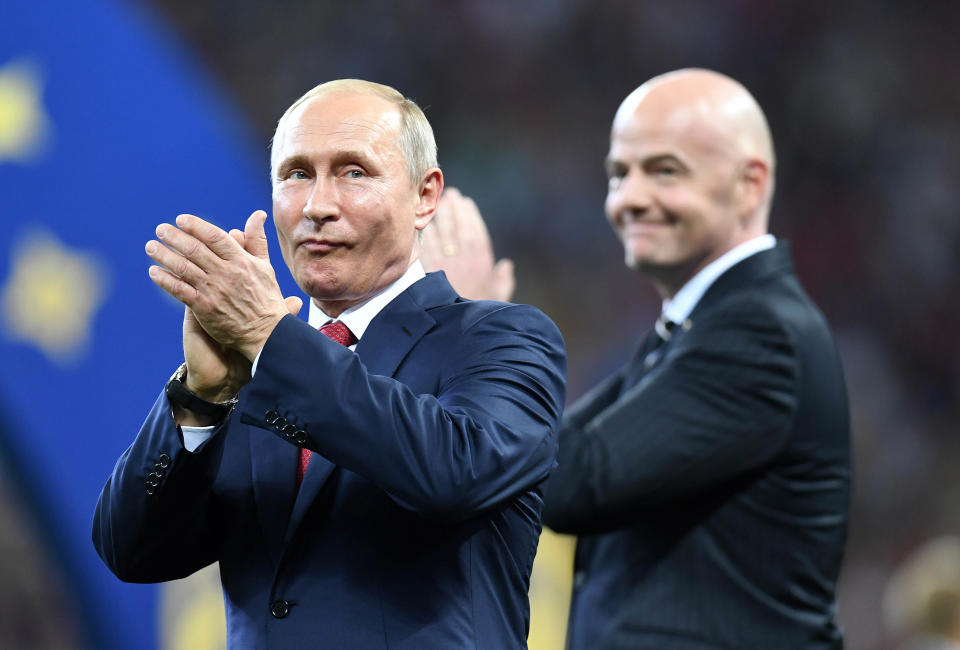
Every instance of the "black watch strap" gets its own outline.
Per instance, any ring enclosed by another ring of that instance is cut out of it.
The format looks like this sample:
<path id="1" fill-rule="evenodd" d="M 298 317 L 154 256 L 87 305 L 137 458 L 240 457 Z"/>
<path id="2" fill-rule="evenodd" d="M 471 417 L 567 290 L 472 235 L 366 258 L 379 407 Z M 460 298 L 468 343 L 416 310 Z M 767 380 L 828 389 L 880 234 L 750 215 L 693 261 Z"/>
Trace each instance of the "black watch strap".
<path id="1" fill-rule="evenodd" d="M 225 402 L 216 403 L 205 400 L 186 388 L 184 382 L 186 378 L 187 369 L 185 363 L 180 366 L 167 383 L 165 391 L 170 402 L 195 413 L 220 420 L 226 417 L 237 403 L 237 397 Z"/>

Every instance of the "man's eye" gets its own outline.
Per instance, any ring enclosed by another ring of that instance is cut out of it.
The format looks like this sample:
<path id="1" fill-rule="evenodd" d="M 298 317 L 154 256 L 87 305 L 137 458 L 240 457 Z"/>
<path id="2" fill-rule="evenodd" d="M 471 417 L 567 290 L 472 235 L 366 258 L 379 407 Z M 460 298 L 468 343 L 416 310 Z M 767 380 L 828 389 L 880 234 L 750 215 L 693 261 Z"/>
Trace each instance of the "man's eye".
<path id="1" fill-rule="evenodd" d="M 364 178 L 364 173 L 360 170 L 355 169 L 349 170 L 346 174 L 348 178 L 355 179 Z"/>
<path id="2" fill-rule="evenodd" d="M 287 176 L 288 179 L 299 180 L 304 180 L 308 178 L 307 174 L 302 170 L 292 170 Z"/>
<path id="3" fill-rule="evenodd" d="M 606 169 L 609 187 L 616 187 L 620 185 L 627 172 L 627 170 L 620 166 L 609 165 Z"/>
<path id="4" fill-rule="evenodd" d="M 654 171 L 655 174 L 661 176 L 673 176 L 679 173 L 679 171 L 676 167 L 668 165 L 662 165 L 655 168 Z"/>

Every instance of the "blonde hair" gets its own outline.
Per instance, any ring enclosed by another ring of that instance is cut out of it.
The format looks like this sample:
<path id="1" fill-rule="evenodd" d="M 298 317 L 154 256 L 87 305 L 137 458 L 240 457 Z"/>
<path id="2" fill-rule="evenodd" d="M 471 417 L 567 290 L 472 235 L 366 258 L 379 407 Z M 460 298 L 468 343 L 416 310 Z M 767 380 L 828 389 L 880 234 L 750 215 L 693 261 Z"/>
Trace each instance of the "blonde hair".
<path id="1" fill-rule="evenodd" d="M 271 172 L 275 171 L 277 162 L 275 140 L 290 115 L 302 104 L 313 98 L 334 93 L 370 94 L 392 102 L 397 108 L 401 117 L 401 124 L 397 139 L 397 144 L 406 161 L 410 178 L 414 184 L 420 183 L 424 178 L 428 170 L 437 166 L 437 146 L 432 128 L 420 107 L 413 101 L 404 96 L 392 87 L 359 79 L 338 79 L 321 84 L 309 90 L 292 104 L 285 112 L 278 122 L 274 137 L 271 142 Z"/>

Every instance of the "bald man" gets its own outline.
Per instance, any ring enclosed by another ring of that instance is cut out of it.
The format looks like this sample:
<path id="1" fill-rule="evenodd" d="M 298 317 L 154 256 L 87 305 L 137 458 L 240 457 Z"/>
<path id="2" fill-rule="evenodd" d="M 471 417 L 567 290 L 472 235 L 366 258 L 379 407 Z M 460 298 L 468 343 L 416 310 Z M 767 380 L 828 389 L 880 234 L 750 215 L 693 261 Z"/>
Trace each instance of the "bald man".
<path id="1" fill-rule="evenodd" d="M 560 465 L 545 489 L 545 523 L 557 531 L 579 535 L 568 641 L 571 650 L 842 648 L 842 635 L 835 619 L 835 589 L 845 541 L 850 491 L 850 436 L 847 397 L 840 363 L 828 326 L 795 277 L 787 244 L 766 233 L 776 158 L 762 110 L 746 89 L 734 80 L 707 70 L 683 70 L 659 76 L 640 86 L 623 101 L 614 119 L 606 167 L 609 180 L 605 214 L 624 247 L 626 265 L 650 279 L 663 299 L 662 314 L 631 360 L 567 411 L 560 437 Z"/>
<path id="2" fill-rule="evenodd" d="M 754 98 L 737 81 L 708 70 L 681 70 L 650 79 L 625 98 L 614 118 L 606 167 L 609 181 L 605 215 L 623 245 L 626 265 L 650 279 L 663 299 L 662 314 L 626 365 L 567 410 L 560 436 L 559 468 L 546 484 L 544 522 L 556 531 L 579 535 L 568 639 L 569 650 L 660 650 L 841 648 L 843 639 L 835 618 L 835 589 L 845 541 L 850 491 L 850 437 L 847 398 L 840 362 L 825 320 L 796 280 L 787 244 L 767 233 L 768 213 L 773 195 L 775 156 L 766 118 Z M 428 256 L 444 269 L 466 265 L 439 229 L 424 241 L 443 253 Z M 454 216 L 467 223 L 481 219 L 472 204 L 441 206 L 438 219 Z M 504 283 L 487 253 L 488 280 Z"/>

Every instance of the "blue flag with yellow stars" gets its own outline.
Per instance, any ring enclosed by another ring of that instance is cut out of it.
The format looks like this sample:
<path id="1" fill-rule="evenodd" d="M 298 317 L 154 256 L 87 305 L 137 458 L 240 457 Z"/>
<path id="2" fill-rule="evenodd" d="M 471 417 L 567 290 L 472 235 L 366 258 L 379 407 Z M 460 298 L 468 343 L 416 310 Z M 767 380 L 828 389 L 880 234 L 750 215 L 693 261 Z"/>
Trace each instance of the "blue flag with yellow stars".
<path id="1" fill-rule="evenodd" d="M 122 584 L 102 564 L 91 543 L 92 515 L 99 492 L 119 456 L 132 441 L 152 403 L 182 359 L 180 332 L 183 309 L 148 280 L 144 245 L 158 225 L 185 211 L 227 227 L 241 227 L 253 209 L 269 209 L 268 153 L 216 92 L 191 56 L 178 47 L 166 26 L 139 3 L 102 0 L 33 2 L 28 0 L 4 0 L 0 9 L 0 389 L 0 509 L 0 528 L 15 536 L 25 555 L 0 557 L 0 564 L 41 567 L 20 583 L 0 585 L 0 590 L 22 590 L 26 618 L 15 630 L 0 629 L 0 646 L 123 648 L 175 647 L 165 640 L 178 625 L 190 637 L 186 614 L 160 625 L 164 586 Z M 283 266 L 271 231 L 274 267 Z M 206 612 L 205 605 L 187 606 L 189 613 Z"/>

